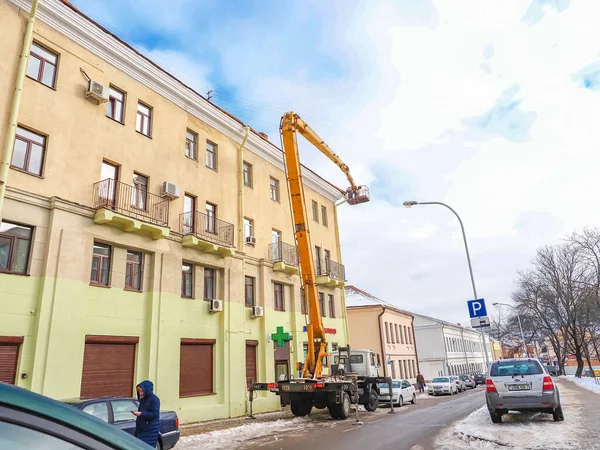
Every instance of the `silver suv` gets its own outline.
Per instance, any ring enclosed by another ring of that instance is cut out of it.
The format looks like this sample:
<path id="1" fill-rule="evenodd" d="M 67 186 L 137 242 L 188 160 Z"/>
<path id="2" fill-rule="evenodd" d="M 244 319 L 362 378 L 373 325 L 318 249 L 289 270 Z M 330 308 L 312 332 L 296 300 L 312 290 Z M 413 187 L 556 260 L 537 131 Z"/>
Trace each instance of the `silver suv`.
<path id="1" fill-rule="evenodd" d="M 535 359 L 523 358 L 494 361 L 490 367 L 489 375 L 486 380 L 486 402 L 493 423 L 502 423 L 502 416 L 510 411 L 527 412 L 539 412 L 552 414 L 555 422 L 564 420 L 558 388 L 539 362 Z"/>

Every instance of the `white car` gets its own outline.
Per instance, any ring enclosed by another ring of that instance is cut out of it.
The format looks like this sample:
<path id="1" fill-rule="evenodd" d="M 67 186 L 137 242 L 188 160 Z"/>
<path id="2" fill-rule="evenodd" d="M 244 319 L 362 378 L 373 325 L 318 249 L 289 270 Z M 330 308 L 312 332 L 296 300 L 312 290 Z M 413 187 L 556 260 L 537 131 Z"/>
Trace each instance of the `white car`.
<path id="1" fill-rule="evenodd" d="M 467 388 L 465 382 L 461 380 L 458 376 L 450 376 L 450 379 L 456 384 L 457 388 L 457 392 L 462 392 L 467 390 Z"/>
<path id="2" fill-rule="evenodd" d="M 450 379 L 452 377 L 435 377 L 428 385 L 428 395 L 437 395 L 444 394 L 453 395 L 458 393 L 458 387 L 456 383 Z"/>
<path id="3" fill-rule="evenodd" d="M 416 391 L 413 385 L 408 380 L 402 379 L 392 379 L 392 400 L 395 405 L 402 407 L 405 402 L 411 402 L 412 404 L 416 404 Z M 379 391 L 379 403 L 381 404 L 390 403 L 389 386 L 387 383 L 378 383 Z"/>

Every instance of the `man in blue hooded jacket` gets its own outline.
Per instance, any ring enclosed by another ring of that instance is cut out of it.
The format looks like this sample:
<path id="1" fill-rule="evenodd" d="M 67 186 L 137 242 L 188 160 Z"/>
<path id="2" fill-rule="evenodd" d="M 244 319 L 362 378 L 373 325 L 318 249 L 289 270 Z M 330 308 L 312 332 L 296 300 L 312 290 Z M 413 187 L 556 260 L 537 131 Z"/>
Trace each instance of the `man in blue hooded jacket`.
<path id="1" fill-rule="evenodd" d="M 139 403 L 138 411 L 132 412 L 136 417 L 136 429 L 135 436 L 152 447 L 156 447 L 160 429 L 160 400 L 153 392 L 153 382 L 146 380 L 136 386 Z"/>

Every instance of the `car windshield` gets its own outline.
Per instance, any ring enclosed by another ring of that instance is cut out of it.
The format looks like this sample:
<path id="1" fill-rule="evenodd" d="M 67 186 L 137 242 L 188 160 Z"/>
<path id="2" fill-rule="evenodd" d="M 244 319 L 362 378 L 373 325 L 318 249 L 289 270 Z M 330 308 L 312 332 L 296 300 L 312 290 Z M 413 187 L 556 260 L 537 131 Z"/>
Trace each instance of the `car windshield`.
<path id="1" fill-rule="evenodd" d="M 540 364 L 535 361 L 509 361 L 502 361 L 493 363 L 490 372 L 491 377 L 500 376 L 527 375 L 543 374 L 543 370 Z"/>
<path id="2" fill-rule="evenodd" d="M 431 381 L 434 383 L 448 383 L 449 381 L 449 379 L 447 378 L 443 378 L 439 377 L 441 378 L 435 378 Z"/>

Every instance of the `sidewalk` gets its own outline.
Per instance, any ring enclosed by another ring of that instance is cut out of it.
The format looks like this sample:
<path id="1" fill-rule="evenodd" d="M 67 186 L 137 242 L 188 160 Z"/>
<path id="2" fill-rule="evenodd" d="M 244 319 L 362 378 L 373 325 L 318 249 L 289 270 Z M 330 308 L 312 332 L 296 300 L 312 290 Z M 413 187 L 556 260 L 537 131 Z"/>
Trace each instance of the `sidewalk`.
<path id="1" fill-rule="evenodd" d="M 243 425 L 256 423 L 273 422 L 283 419 L 292 419 L 293 417 L 289 407 L 285 407 L 280 411 L 257 414 L 254 415 L 255 419 L 250 419 L 246 416 L 232 418 L 190 423 L 180 426 L 181 437 L 202 434 L 237 427 Z"/>
<path id="2" fill-rule="evenodd" d="M 600 450 L 600 392 L 591 392 L 578 384 L 559 376 L 558 380 L 561 391 L 567 389 L 572 395 L 575 401 L 563 402 L 563 410 L 565 415 L 576 415 L 582 422 L 581 424 L 584 431 L 578 436 L 579 440 L 579 448 L 589 450 Z"/>

